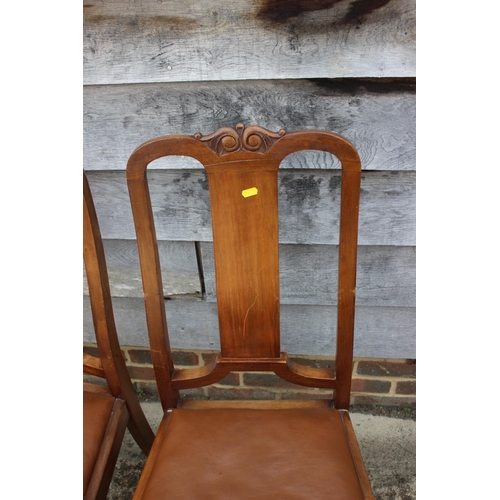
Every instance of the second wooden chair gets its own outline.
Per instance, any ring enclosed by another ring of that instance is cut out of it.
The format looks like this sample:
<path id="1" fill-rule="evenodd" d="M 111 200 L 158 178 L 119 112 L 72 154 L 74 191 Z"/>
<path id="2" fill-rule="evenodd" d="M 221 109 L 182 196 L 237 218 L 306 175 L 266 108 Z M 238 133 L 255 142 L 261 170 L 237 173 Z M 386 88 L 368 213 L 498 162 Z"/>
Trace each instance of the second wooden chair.
<path id="1" fill-rule="evenodd" d="M 148 455 L 154 439 L 154 434 L 143 412 L 129 376 L 121 351 L 115 325 L 110 292 L 104 250 L 96 213 L 88 181 L 84 171 L 83 182 L 83 222 L 84 258 L 95 333 L 99 356 L 93 356 L 84 352 L 83 367 L 84 373 L 105 379 L 106 385 L 83 383 L 83 496 L 85 500 L 105 499 L 107 494 L 124 435 L 127 426 L 143 452 Z"/>

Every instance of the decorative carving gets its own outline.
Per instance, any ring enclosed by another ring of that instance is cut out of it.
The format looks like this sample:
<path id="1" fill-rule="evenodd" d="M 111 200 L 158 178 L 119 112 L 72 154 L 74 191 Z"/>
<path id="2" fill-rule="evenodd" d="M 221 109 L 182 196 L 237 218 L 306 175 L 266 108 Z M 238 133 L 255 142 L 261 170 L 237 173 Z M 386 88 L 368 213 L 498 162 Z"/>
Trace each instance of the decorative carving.
<path id="1" fill-rule="evenodd" d="M 204 143 L 220 156 L 239 151 L 245 151 L 265 154 L 274 143 L 286 133 L 285 129 L 281 129 L 278 133 L 272 132 L 259 126 L 250 126 L 247 128 L 239 122 L 234 129 L 228 127 L 224 127 L 211 134 L 204 136 L 199 132 L 195 133 L 194 137 Z"/>

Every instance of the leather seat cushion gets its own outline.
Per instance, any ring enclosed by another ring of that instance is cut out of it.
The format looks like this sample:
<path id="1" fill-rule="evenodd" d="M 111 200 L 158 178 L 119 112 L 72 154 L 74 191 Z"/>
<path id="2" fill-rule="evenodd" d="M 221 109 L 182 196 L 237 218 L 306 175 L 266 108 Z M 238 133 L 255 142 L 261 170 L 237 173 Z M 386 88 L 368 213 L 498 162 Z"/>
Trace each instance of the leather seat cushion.
<path id="1" fill-rule="evenodd" d="M 96 462 L 99 451 L 113 408 L 115 397 L 108 394 L 88 391 L 83 390 L 83 489 L 85 494 L 89 482 Z"/>
<path id="2" fill-rule="evenodd" d="M 143 499 L 241 499 L 256 500 L 297 499 L 362 500 L 363 496 L 340 415 L 335 409 L 297 409 L 275 410 L 241 409 L 208 409 L 200 410 L 174 409 L 161 446 L 145 488 Z"/>

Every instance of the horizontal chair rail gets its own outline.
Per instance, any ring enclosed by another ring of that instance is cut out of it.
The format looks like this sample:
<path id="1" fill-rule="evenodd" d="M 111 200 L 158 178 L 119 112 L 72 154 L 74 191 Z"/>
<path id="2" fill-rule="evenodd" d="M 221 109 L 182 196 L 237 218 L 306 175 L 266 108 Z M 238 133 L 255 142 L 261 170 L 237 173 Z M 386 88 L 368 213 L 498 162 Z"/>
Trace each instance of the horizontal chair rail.
<path id="1" fill-rule="evenodd" d="M 86 374 L 93 375 L 98 377 L 105 378 L 105 373 L 102 364 L 101 359 L 88 353 L 83 353 L 83 372 Z"/>
<path id="2" fill-rule="evenodd" d="M 181 369 L 174 369 L 171 385 L 177 390 L 193 388 L 216 383 L 232 372 L 244 371 L 253 372 L 269 371 L 289 382 L 296 384 L 310 387 L 329 388 L 334 389 L 336 385 L 335 369 L 326 368 L 317 368 L 304 366 L 287 357 L 286 353 L 282 353 L 280 358 L 257 359 L 247 358 L 225 358 L 220 355 L 211 362 L 201 368 Z"/>

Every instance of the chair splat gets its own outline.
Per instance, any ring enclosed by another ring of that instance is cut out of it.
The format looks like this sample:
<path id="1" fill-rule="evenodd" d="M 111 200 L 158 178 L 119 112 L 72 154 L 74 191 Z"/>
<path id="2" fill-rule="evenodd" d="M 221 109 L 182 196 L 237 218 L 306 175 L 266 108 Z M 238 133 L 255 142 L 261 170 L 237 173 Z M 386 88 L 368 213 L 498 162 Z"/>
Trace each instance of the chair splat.
<path id="1" fill-rule="evenodd" d="M 222 357 L 237 358 L 280 358 L 279 275 L 277 178 L 278 164 L 272 165 L 265 161 L 257 162 L 241 161 L 231 165 L 231 171 L 226 171 L 224 164 L 207 167 L 212 217 L 217 298 Z"/>

